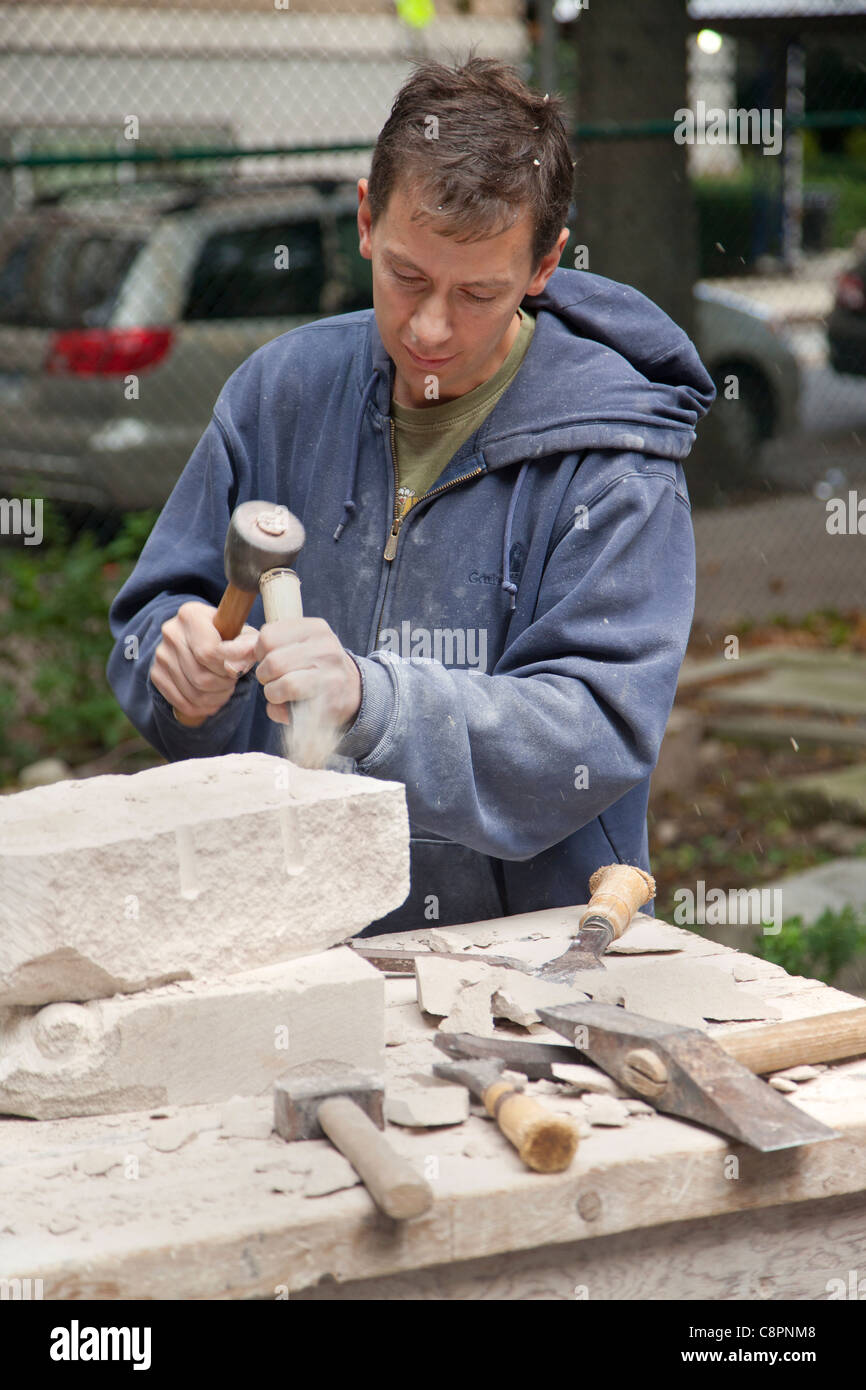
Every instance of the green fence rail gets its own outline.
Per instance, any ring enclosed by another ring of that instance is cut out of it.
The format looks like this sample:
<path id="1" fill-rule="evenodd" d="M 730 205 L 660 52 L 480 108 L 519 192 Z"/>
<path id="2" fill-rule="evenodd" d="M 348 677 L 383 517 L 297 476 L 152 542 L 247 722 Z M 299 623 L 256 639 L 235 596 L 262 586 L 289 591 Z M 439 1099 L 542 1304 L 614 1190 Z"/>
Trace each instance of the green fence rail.
<path id="1" fill-rule="evenodd" d="M 244 148 L 236 147 L 200 147 L 160 150 L 101 151 L 65 153 L 34 153 L 0 158 L 0 171 L 31 168 L 97 165 L 179 163 L 193 161 L 267 158 L 365 152 L 372 149 L 372 142 L 365 141 L 344 144 L 275 146 Z M 634 122 L 598 122 L 579 124 L 572 132 L 575 141 L 671 137 L 681 124 L 672 118 Z M 866 109 L 834 112 L 817 112 L 782 118 L 783 129 L 866 128 Z"/>

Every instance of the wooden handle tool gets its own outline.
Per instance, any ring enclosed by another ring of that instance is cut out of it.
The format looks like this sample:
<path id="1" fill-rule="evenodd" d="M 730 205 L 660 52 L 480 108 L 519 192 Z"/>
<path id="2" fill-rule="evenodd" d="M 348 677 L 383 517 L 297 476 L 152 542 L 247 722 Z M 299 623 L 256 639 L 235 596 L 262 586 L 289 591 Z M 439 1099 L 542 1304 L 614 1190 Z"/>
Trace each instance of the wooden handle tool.
<path id="1" fill-rule="evenodd" d="M 214 624 L 222 640 L 231 640 L 240 634 L 258 595 L 260 582 L 265 573 L 294 573 L 287 567 L 293 564 L 304 544 L 305 534 L 301 522 L 284 506 L 261 501 L 249 501 L 239 505 L 232 514 L 225 541 L 224 562 L 227 585 L 214 615 Z M 175 720 L 187 727 L 197 727 L 205 722 L 205 717 L 184 715 L 175 709 Z"/>
<path id="2" fill-rule="evenodd" d="M 384 1087 L 381 1078 L 323 1061 L 312 1065 L 308 1074 L 289 1071 L 274 1084 L 274 1129 L 287 1141 L 302 1141 L 327 1137 L 354 1167 L 377 1206 L 392 1219 L 403 1220 L 418 1216 L 429 1210 L 434 1200 L 433 1191 L 409 1161 L 394 1151 L 382 1132 Z"/>
<path id="3" fill-rule="evenodd" d="M 522 1161 L 533 1170 L 546 1173 L 563 1171 L 569 1167 L 578 1146 L 578 1131 L 572 1122 L 549 1111 L 532 1098 L 522 1094 L 520 1086 L 502 1078 L 503 1060 L 493 1058 L 434 1064 L 433 1071 L 438 1076 L 467 1086 L 494 1119 L 501 1131 L 516 1149 Z"/>
<path id="4" fill-rule="evenodd" d="M 614 940 L 622 936 L 638 909 L 655 895 L 656 889 L 655 880 L 650 874 L 635 866 L 618 863 L 598 868 L 589 878 L 590 900 L 580 916 L 579 927 L 604 921 L 611 929 Z"/>
<path id="5" fill-rule="evenodd" d="M 403 1220 L 418 1216 L 429 1210 L 433 1203 L 433 1191 L 404 1156 L 398 1155 L 366 1114 L 348 1097 L 335 1097 L 323 1101 L 318 1108 L 318 1120 L 325 1134 L 356 1170 L 376 1205 L 392 1219 Z"/>

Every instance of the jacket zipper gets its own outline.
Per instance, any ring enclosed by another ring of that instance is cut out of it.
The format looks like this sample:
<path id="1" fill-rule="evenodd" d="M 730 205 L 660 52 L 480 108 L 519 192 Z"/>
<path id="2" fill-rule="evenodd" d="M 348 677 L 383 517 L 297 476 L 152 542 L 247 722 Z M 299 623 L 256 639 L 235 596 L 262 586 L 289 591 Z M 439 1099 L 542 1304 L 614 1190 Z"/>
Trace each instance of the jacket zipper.
<path id="1" fill-rule="evenodd" d="M 390 418 L 391 455 L 394 478 L 395 495 L 393 519 L 383 554 L 384 559 L 390 564 L 396 556 L 401 526 L 416 500 L 426 500 L 455 486 L 482 474 L 486 470 L 479 468 L 468 474 L 463 475 L 425 493 L 423 499 L 416 499 L 416 494 L 411 490 L 400 487 L 396 454 L 396 429 L 393 417 Z M 377 621 L 375 646 L 377 647 L 381 628 L 381 620 L 386 600 L 390 573 L 390 568 Z"/>

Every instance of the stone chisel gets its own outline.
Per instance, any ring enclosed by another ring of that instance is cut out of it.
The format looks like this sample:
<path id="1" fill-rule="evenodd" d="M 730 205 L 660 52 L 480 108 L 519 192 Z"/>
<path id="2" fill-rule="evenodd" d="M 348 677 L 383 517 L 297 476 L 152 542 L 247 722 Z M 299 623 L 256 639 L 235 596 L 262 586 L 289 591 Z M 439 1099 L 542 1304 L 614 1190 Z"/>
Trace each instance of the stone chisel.
<path id="1" fill-rule="evenodd" d="M 533 972 L 540 979 L 556 983 L 570 984 L 576 971 L 605 968 L 601 957 L 613 940 L 618 939 L 626 931 L 638 909 L 655 895 L 656 888 L 653 876 L 634 866 L 620 863 L 599 867 L 589 879 L 590 899 L 580 916 L 577 933 L 572 944 L 560 955 Z"/>
<path id="2" fill-rule="evenodd" d="M 537 1172 L 560 1172 L 568 1168 L 578 1147 L 578 1131 L 570 1121 L 547 1110 L 532 1098 L 522 1094 L 522 1087 L 500 1076 L 506 1064 L 500 1057 L 458 1062 L 434 1063 L 433 1073 L 443 1079 L 463 1084 L 481 1101 L 502 1132 L 517 1150 L 522 1161 Z"/>
<path id="3" fill-rule="evenodd" d="M 442 959 L 478 960 L 493 966 L 517 969 L 524 973 L 549 982 L 570 984 L 576 971 L 590 969 L 605 969 L 601 957 L 612 941 L 622 936 L 639 908 L 655 895 L 655 881 L 649 874 L 631 865 L 616 864 L 599 867 L 589 879 L 591 897 L 580 917 L 578 931 L 572 943 L 563 953 L 539 967 L 534 967 L 521 960 L 502 956 L 468 952 L 435 952 Z M 413 974 L 415 959 L 431 953 L 425 950 L 373 947 L 354 941 L 352 947 L 383 972 L 394 974 Z"/>
<path id="4" fill-rule="evenodd" d="M 396 1153 L 381 1132 L 384 1127 L 383 1105 L 384 1087 L 380 1078 L 344 1068 L 328 1070 L 324 1062 L 303 1075 L 291 1070 L 276 1081 L 274 1093 L 274 1129 L 289 1142 L 326 1138 L 347 1158 L 361 1178 L 371 1198 L 386 1215 L 397 1221 L 422 1215 L 432 1206 L 434 1198 L 431 1187 L 406 1158 Z"/>
<path id="5" fill-rule="evenodd" d="M 608 1004 L 577 1002 L 536 1010 L 544 1024 L 569 1039 L 578 1051 L 628 1090 L 665 1113 L 696 1122 L 766 1153 L 836 1138 L 839 1134 L 790 1103 L 700 1030 L 651 1019 Z"/>

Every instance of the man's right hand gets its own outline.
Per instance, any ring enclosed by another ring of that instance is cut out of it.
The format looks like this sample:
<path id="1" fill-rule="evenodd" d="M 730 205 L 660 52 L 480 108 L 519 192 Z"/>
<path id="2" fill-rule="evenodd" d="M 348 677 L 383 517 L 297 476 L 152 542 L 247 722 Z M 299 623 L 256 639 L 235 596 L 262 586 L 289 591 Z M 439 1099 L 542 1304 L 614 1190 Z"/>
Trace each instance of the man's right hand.
<path id="1" fill-rule="evenodd" d="M 213 715 L 227 703 L 234 691 L 238 678 L 254 665 L 258 631 L 247 624 L 238 637 L 230 641 L 221 640 L 212 620 L 217 609 L 205 603 L 190 601 L 182 605 L 175 616 L 162 624 L 162 639 L 157 647 L 150 670 L 151 681 L 180 715 L 190 719 L 204 719 Z"/>

